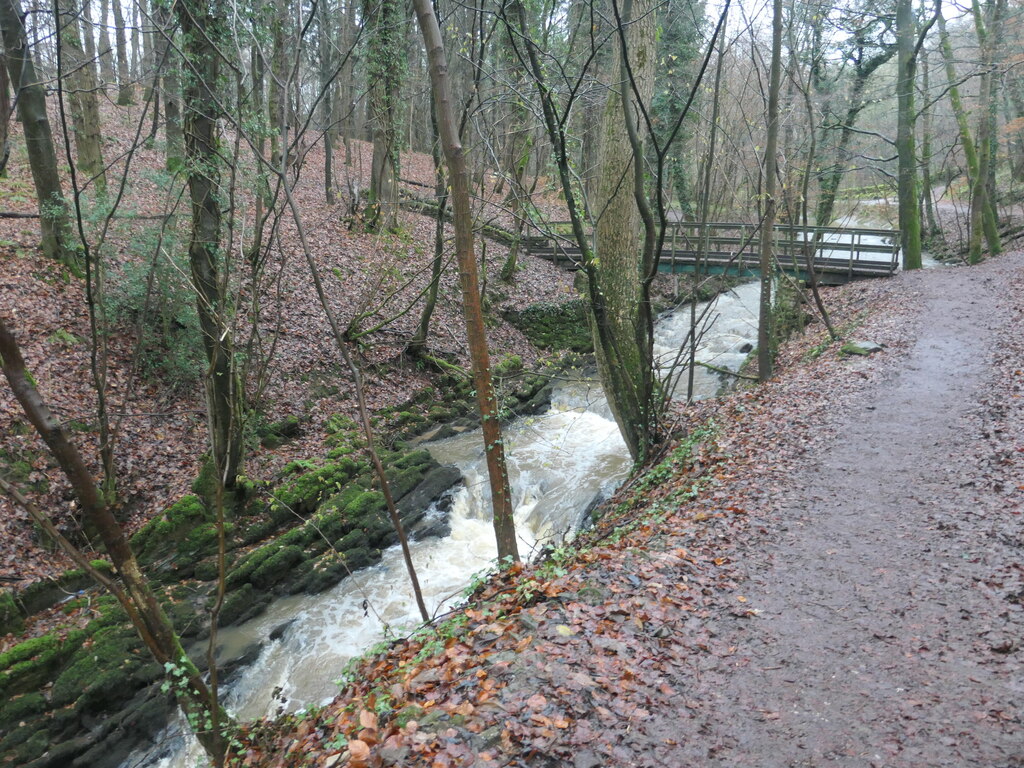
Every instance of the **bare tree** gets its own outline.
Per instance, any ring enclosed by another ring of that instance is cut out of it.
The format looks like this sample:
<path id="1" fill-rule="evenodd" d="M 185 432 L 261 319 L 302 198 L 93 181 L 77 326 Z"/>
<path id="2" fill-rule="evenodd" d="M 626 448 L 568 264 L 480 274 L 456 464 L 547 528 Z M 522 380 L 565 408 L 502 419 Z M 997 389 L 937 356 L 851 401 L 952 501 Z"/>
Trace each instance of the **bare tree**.
<path id="1" fill-rule="evenodd" d="M 485 454 L 492 494 L 494 526 L 499 560 L 519 560 L 510 487 L 507 471 L 496 397 L 494 391 L 480 299 L 469 192 L 469 176 L 456 120 L 445 52 L 440 28 L 430 0 L 414 0 L 414 6 L 427 50 L 439 132 L 450 172 L 451 194 L 455 222 L 456 252 L 459 265 L 464 311 L 478 405 L 481 414 Z"/>

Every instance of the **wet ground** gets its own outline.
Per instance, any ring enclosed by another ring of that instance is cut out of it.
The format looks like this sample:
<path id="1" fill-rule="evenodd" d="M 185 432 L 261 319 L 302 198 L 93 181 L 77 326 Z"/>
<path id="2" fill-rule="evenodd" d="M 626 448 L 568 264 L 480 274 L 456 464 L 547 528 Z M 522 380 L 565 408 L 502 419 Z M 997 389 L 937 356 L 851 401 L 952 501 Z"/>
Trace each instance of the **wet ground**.
<path id="1" fill-rule="evenodd" d="M 902 277 L 907 290 L 920 291 L 917 340 L 891 373 L 859 394 L 852 409 L 830 426 L 831 438 L 784 488 L 777 539 L 769 549 L 747 552 L 744 594 L 760 615 L 729 630 L 727 643 L 737 648 L 733 668 L 716 669 L 702 687 L 714 691 L 693 717 L 678 720 L 681 762 L 666 756 L 666 764 L 780 766 L 1024 766 L 1024 617 L 1020 595 L 1024 549 L 1021 486 L 1021 358 L 1015 371 L 996 364 L 993 357 L 1017 342 L 1007 334 L 1020 333 L 1020 294 L 1013 318 L 1011 278 L 1022 268 L 1019 258 L 973 271 L 954 269 Z"/>

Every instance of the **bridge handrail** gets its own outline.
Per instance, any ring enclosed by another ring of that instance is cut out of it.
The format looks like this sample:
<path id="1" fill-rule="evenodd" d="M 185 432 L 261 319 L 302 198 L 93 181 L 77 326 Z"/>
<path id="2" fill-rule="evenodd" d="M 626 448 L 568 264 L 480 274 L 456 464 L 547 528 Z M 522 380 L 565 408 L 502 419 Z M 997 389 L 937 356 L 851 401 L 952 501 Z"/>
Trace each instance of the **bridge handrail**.
<path id="1" fill-rule="evenodd" d="M 774 226 L 775 232 L 795 231 L 806 232 L 816 234 L 854 234 L 899 239 L 899 230 L 877 228 L 801 225 L 780 223 Z M 710 222 L 703 224 L 699 222 L 673 221 L 668 223 L 668 229 L 690 229 L 747 230 L 757 227 L 757 224 L 741 222 Z M 567 234 L 571 233 L 571 221 L 554 220 L 546 223 L 546 228 L 557 234 L 563 233 Z"/>

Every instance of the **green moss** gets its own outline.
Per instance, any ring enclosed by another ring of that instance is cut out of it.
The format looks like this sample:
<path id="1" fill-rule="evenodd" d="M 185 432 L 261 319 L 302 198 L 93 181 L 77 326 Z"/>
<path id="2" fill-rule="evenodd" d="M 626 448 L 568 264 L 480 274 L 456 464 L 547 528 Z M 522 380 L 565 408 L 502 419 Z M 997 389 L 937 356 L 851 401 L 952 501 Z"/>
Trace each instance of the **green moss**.
<path id="1" fill-rule="evenodd" d="M 288 440 L 298 435 L 301 429 L 300 421 L 296 416 L 290 415 L 279 421 L 259 424 L 255 429 L 255 433 L 263 446 L 272 449 L 276 448 Z"/>
<path id="2" fill-rule="evenodd" d="M 0 730 L 7 730 L 10 724 L 43 712 L 47 709 L 47 701 L 41 692 L 29 692 L 14 697 L 0 708 Z"/>
<path id="3" fill-rule="evenodd" d="M 334 543 L 335 550 L 341 553 L 354 549 L 368 548 L 369 542 L 366 534 L 363 530 L 357 529 L 351 531 L 343 536 Z"/>
<path id="4" fill-rule="evenodd" d="M 510 323 L 525 333 L 527 337 L 534 345 L 544 349 L 568 350 L 584 353 L 593 351 L 593 344 L 586 316 L 586 305 L 582 299 L 574 299 L 563 303 L 541 302 L 532 305 L 521 311 L 508 312 L 505 316 Z"/>
<path id="5" fill-rule="evenodd" d="M 339 491 L 364 468 L 362 464 L 350 458 L 344 457 L 323 466 L 286 483 L 275 491 L 271 508 L 274 515 L 282 514 L 281 509 L 289 517 L 294 514 L 307 515 L 317 508 L 320 502 Z"/>
<path id="6" fill-rule="evenodd" d="M 86 635 L 83 630 L 75 630 L 63 638 L 56 633 L 52 633 L 28 640 L 16 646 L 0 656 L 0 685 L 0 696 L 14 696 L 19 694 L 36 692 L 52 679 L 63 663 L 79 649 Z"/>
<path id="7" fill-rule="evenodd" d="M 151 563 L 170 554 L 198 526 L 212 521 L 212 517 L 198 496 L 190 495 L 182 498 L 163 513 L 152 520 L 132 537 L 131 543 L 138 558 L 143 564 Z"/>
<path id="8" fill-rule="evenodd" d="M 204 459 L 201 466 L 199 474 L 193 482 L 191 488 L 194 494 L 208 503 L 212 502 L 216 497 L 219 481 L 217 477 L 213 461 L 211 457 L 207 455 Z"/>
<path id="9" fill-rule="evenodd" d="M 55 706 L 64 706 L 74 703 L 78 712 L 95 712 L 116 707 L 118 703 L 127 700 L 140 686 L 132 677 L 148 660 L 134 631 L 126 627 L 104 627 L 93 634 L 90 645 L 82 647 L 76 652 L 71 662 L 60 674 L 54 683 L 51 695 L 51 703 Z"/>
<path id="10" fill-rule="evenodd" d="M 226 626 L 246 620 L 259 614 L 270 601 L 269 595 L 259 593 L 252 585 L 247 583 L 237 590 L 226 596 L 219 618 L 221 626 Z"/>
<path id="11" fill-rule="evenodd" d="M 0 742 L 0 752 L 14 757 L 17 764 L 23 765 L 41 756 L 49 746 L 50 740 L 46 727 L 39 728 L 38 723 L 32 723 L 14 731 Z"/>
<path id="12" fill-rule="evenodd" d="M 17 604 L 11 591 L 4 590 L 0 592 L 0 635 L 12 633 L 19 633 L 24 629 L 23 618 Z"/>
<path id="13" fill-rule="evenodd" d="M 175 562 L 179 564 L 192 563 L 196 560 L 216 553 L 219 546 L 219 525 L 215 522 L 207 522 L 199 525 L 192 529 L 178 546 Z M 235 529 L 235 525 L 227 521 L 224 525 L 224 536 L 229 540 Z"/>
<path id="14" fill-rule="evenodd" d="M 345 513 L 349 520 L 354 522 L 359 521 L 374 513 L 382 511 L 385 507 L 384 495 L 378 491 L 363 491 L 354 498 L 345 508 Z"/>

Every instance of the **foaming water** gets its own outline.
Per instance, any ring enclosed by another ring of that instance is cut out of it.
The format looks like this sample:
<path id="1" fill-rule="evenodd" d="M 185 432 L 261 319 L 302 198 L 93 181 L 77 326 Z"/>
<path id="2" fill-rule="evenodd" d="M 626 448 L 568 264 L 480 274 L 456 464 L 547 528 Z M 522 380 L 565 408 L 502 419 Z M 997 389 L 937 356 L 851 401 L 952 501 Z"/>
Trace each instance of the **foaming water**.
<path id="1" fill-rule="evenodd" d="M 261 616 L 241 626 L 220 630 L 219 643 L 237 649 L 264 642 L 273 632 L 277 638 L 263 645 L 258 661 L 245 668 L 228 688 L 225 705 L 243 720 L 325 703 L 334 697 L 345 663 L 379 640 L 402 634 L 420 621 L 399 546 L 386 551 L 380 564 L 358 572 L 320 595 L 299 595 L 276 600 Z M 572 535 L 588 505 L 609 494 L 624 480 L 632 463 L 599 385 L 587 379 L 562 382 L 553 393 L 551 408 L 542 415 L 517 418 L 503 432 L 521 554 L 525 557 L 546 544 L 555 544 Z M 412 555 L 428 609 L 436 617 L 458 601 L 472 574 L 492 566 L 496 556 L 481 432 L 475 430 L 425 445 L 439 462 L 458 466 L 465 482 L 454 492 L 449 518 L 451 533 L 443 538 L 411 543 Z M 758 286 L 745 284 L 712 302 L 707 318 L 714 323 L 701 336 L 697 359 L 735 371 L 747 356 L 741 348 L 756 341 Z M 137 755 L 124 766 L 155 766 L 159 768 L 192 768 L 203 756 L 192 737 L 183 737 L 178 723 L 157 737 L 162 747 Z M 675 358 L 689 333 L 690 308 L 684 307 L 660 320 L 656 333 L 656 353 L 663 359 Z M 712 397 L 721 387 L 720 375 L 697 369 L 695 396 Z"/>

